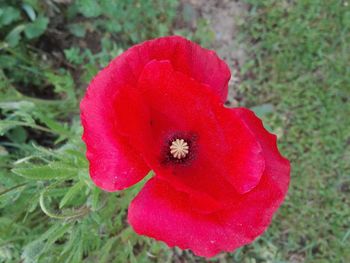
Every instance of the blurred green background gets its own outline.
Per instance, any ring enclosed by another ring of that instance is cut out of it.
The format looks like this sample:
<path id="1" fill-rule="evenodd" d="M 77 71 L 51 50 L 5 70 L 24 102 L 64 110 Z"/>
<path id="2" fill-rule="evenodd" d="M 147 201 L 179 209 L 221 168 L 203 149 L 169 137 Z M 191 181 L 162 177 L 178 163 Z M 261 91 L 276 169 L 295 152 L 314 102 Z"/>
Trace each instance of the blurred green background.
<path id="1" fill-rule="evenodd" d="M 147 39 L 170 34 L 184 35 L 206 47 L 217 49 L 222 57 L 229 63 L 233 74 L 228 105 L 250 107 L 263 119 L 266 127 L 278 135 L 281 152 L 292 161 L 292 179 L 288 197 L 274 218 L 270 228 L 252 244 L 239 249 L 233 253 L 220 254 L 210 262 L 350 262 L 350 2 L 337 0 L 244 0 L 240 1 L 214 0 L 114 0 L 2 0 L 0 5 L 0 262 L 206 262 L 203 258 L 195 257 L 191 252 L 168 248 L 162 243 L 136 235 L 126 223 L 126 213 L 129 202 L 138 191 L 141 185 L 113 194 L 100 191 L 90 181 L 81 136 L 78 103 L 92 77 L 114 57 L 133 44 Z"/>

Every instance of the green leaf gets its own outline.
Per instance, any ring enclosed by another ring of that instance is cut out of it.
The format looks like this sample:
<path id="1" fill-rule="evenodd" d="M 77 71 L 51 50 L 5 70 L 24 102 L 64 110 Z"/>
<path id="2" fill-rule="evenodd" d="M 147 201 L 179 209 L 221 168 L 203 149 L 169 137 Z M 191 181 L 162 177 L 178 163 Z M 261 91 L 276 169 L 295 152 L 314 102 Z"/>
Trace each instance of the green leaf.
<path id="1" fill-rule="evenodd" d="M 50 163 L 52 164 L 40 166 L 36 166 L 24 168 L 16 168 L 12 169 L 12 172 L 16 174 L 24 177 L 29 179 L 40 180 L 64 179 L 75 178 L 78 174 L 79 170 L 75 168 L 67 167 L 61 164 L 54 163 Z"/>
<path id="2" fill-rule="evenodd" d="M 69 62 L 77 65 L 82 64 L 84 62 L 84 58 L 85 58 L 84 54 L 81 54 L 80 49 L 81 48 L 76 47 L 72 47 L 68 49 L 65 49 L 64 52 L 65 56 Z"/>
<path id="3" fill-rule="evenodd" d="M 82 189 L 85 184 L 83 181 L 79 181 L 73 186 L 69 188 L 69 189 L 65 195 L 61 200 L 59 206 L 59 208 L 62 208 L 65 204 L 71 200 L 78 194 L 82 191 Z"/>
<path id="4" fill-rule="evenodd" d="M 72 231 L 66 244 L 60 254 L 61 255 L 65 255 L 69 253 L 74 247 L 81 240 L 81 236 L 80 229 L 79 227 L 75 227 L 71 229 L 73 230 Z M 64 257 L 68 260 L 71 255 L 68 257 Z M 58 262 L 63 262 L 61 261 L 60 261 Z"/>
<path id="5" fill-rule="evenodd" d="M 38 37 L 44 33 L 47 27 L 49 22 L 48 18 L 44 17 L 38 17 L 36 20 L 26 26 L 24 32 L 26 37 L 29 39 L 37 38 Z"/>
<path id="6" fill-rule="evenodd" d="M 64 72 L 64 74 L 56 74 L 52 72 L 47 72 L 46 71 L 45 76 L 52 85 L 54 85 L 55 91 L 56 93 L 60 93 L 62 92 L 66 93 L 68 99 L 72 100 L 73 102 L 76 100 L 74 86 L 75 88 L 75 84 L 72 75 L 68 72 Z"/>
<path id="7" fill-rule="evenodd" d="M 23 258 L 25 263 L 30 263 L 37 262 L 37 261 L 42 254 L 49 250 L 56 240 L 58 240 L 61 236 L 65 234 L 70 227 L 70 225 L 68 224 L 56 224 L 51 227 L 37 239 L 31 242 L 25 246 L 23 250 L 22 257 Z"/>
<path id="8" fill-rule="evenodd" d="M 50 198 L 48 197 L 50 189 L 54 188 L 59 182 L 56 182 L 47 187 L 40 193 L 39 202 L 40 207 L 43 212 L 48 216 L 55 219 L 66 220 L 81 218 L 87 215 L 91 210 L 85 205 L 82 206 L 76 209 L 71 209 L 63 211 L 59 211 L 54 209 L 55 208 L 50 208 L 45 200 L 46 199 L 49 201 Z M 53 189 L 56 190 L 58 189 Z"/>
<path id="9" fill-rule="evenodd" d="M 8 7 L 0 8 L 0 26 L 3 26 L 11 24 L 13 22 L 17 21 L 20 17 L 20 12 L 16 9 L 10 6 L 6 6 Z"/>
<path id="10" fill-rule="evenodd" d="M 12 128 L 16 127 L 17 125 L 18 127 L 18 121 L 1 120 L 0 125 L 0 136 L 3 136 L 6 132 Z"/>
<path id="11" fill-rule="evenodd" d="M 57 240 L 64 235 L 71 226 L 68 224 L 57 224 L 52 227 L 45 233 L 40 237 L 43 238 L 47 239 L 47 241 L 45 243 L 45 250 L 49 250 L 50 246 L 52 246 L 56 240 Z"/>
<path id="12" fill-rule="evenodd" d="M 96 0 L 78 0 L 77 3 L 79 11 L 86 17 L 90 18 L 91 17 L 96 17 L 100 15 L 102 10 L 99 4 Z"/>
<path id="13" fill-rule="evenodd" d="M 31 116 L 24 114 L 21 115 L 21 117 L 25 120 L 23 121 L 18 121 L 8 120 L 4 120 L 0 122 L 0 135 L 3 135 L 10 129 L 17 126 L 25 126 L 30 127 L 47 132 L 51 132 L 53 133 L 55 132 L 51 130 L 41 126 L 36 125 L 34 121 L 31 117 Z"/>
<path id="14" fill-rule="evenodd" d="M 15 27 L 15 28 L 11 30 L 9 34 L 5 37 L 5 40 L 9 45 L 11 47 L 17 46 L 20 40 L 21 36 L 21 34 L 25 28 L 25 25 L 22 24 Z"/>
<path id="15" fill-rule="evenodd" d="M 75 23 L 77 24 L 72 24 L 68 26 L 68 28 L 70 32 L 71 33 L 75 36 L 80 38 L 84 37 L 86 33 L 86 29 L 83 24 L 81 24 Z"/>
<path id="16" fill-rule="evenodd" d="M 26 131 L 23 127 L 19 126 L 17 126 L 9 131 L 6 135 L 11 141 L 19 143 L 25 143 L 25 142 L 27 139 L 28 135 Z"/>
<path id="17" fill-rule="evenodd" d="M 17 194 L 17 196 L 21 194 L 21 193 L 26 187 L 26 183 L 21 183 L 23 184 L 19 184 L 7 189 L 0 191 L 0 203 L 9 201 L 9 203 L 14 203 L 12 202 L 17 199 L 15 197 Z"/>
<path id="18" fill-rule="evenodd" d="M 65 138 L 70 136 L 71 135 L 69 130 L 67 128 L 63 123 L 60 123 L 51 118 L 50 118 L 46 115 L 39 113 L 37 114 L 38 118 L 50 128 L 50 129 L 58 134 L 63 135 Z"/>
<path id="19" fill-rule="evenodd" d="M 25 4 L 22 5 L 23 10 L 24 10 L 30 19 L 31 21 L 35 21 L 36 19 L 36 14 L 32 6 L 29 5 L 25 3 Z"/>
<path id="20" fill-rule="evenodd" d="M 16 66 L 16 63 L 18 63 L 18 61 L 15 57 L 8 55 L 3 55 L 1 56 L 0 57 L 0 64 L 2 68 L 12 68 Z"/>
<path id="21" fill-rule="evenodd" d="M 100 255 L 99 259 L 101 263 L 110 262 L 107 260 L 110 260 L 110 252 L 114 244 L 119 237 L 117 236 L 110 238 L 100 250 L 99 255 Z"/>
<path id="22" fill-rule="evenodd" d="M 36 240 L 26 245 L 23 249 L 22 258 L 24 261 L 24 263 L 30 263 L 37 262 L 37 261 L 39 257 L 43 252 L 45 245 L 43 241 L 41 240 Z"/>
<path id="23" fill-rule="evenodd" d="M 72 257 L 72 261 L 67 261 L 70 262 L 82 262 L 83 252 L 83 244 L 81 239 L 78 244 L 73 251 L 74 251 Z"/>
<path id="24" fill-rule="evenodd" d="M 91 203 L 92 210 L 95 211 L 98 209 L 100 198 L 101 190 L 98 188 L 94 186 L 92 190 L 91 199 L 92 200 L 89 200 Z"/>
<path id="25" fill-rule="evenodd" d="M 133 246 L 132 246 L 130 241 L 128 241 L 128 247 L 129 257 L 130 263 L 137 263 L 137 260 L 133 251 Z"/>

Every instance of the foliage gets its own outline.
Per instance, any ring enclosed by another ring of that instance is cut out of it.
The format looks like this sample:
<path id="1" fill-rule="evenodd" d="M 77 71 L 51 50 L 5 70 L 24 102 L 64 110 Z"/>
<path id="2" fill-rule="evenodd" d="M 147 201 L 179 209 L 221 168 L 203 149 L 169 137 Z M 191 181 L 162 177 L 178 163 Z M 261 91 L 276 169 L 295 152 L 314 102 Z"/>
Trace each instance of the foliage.
<path id="1" fill-rule="evenodd" d="M 125 215 L 130 201 L 142 184 L 128 190 L 114 194 L 105 193 L 94 186 L 89 178 L 84 145 L 80 139 L 82 131 L 79 118 L 79 100 L 87 84 L 95 74 L 126 47 L 135 42 L 168 33 L 174 15 L 177 2 L 173 0 L 159 1 L 75 1 L 69 5 L 59 4 L 54 1 L 41 1 L 8 1 L 0 4 L 0 60 L 0 118 L 0 262 L 82 262 L 146 262 L 156 254 L 167 258 L 173 252 L 166 250 L 164 245 L 150 240 L 137 237 L 126 223 Z M 147 247 L 147 250 L 141 250 L 137 247 Z"/>
<path id="2" fill-rule="evenodd" d="M 107 0 L 78 0 L 71 5 L 69 11 L 69 16 L 76 15 L 77 12 L 87 18 L 95 18 L 93 27 L 96 29 L 105 31 L 116 34 L 124 42 L 131 41 L 135 43 L 152 37 L 163 35 L 167 33 L 175 15 L 175 8 L 177 5 L 177 0 L 169 0 L 165 1 L 157 0 L 150 1 L 126 0 L 113 1 Z"/>
<path id="3" fill-rule="evenodd" d="M 36 38 L 40 36 L 44 33 L 47 28 L 49 22 L 48 18 L 37 14 L 34 8 L 30 4 L 23 3 L 21 8 L 16 8 L 10 5 L 0 5 L 0 27 L 2 30 L 2 35 L 5 31 L 5 39 L 6 43 L 11 47 L 17 46 L 22 38 L 24 37 L 29 40 Z M 21 10 L 27 15 L 26 19 L 21 19 Z"/>

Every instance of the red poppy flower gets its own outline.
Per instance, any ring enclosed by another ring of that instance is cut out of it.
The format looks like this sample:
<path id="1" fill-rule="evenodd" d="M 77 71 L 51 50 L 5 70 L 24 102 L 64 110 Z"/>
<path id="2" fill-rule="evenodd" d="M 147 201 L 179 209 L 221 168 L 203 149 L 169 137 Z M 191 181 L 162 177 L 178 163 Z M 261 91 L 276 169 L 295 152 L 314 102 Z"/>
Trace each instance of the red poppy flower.
<path id="1" fill-rule="evenodd" d="M 131 48 L 115 59 L 93 79 L 81 104 L 81 117 L 84 130 L 83 138 L 87 147 L 87 157 L 90 162 L 90 175 L 95 184 L 106 191 L 118 191 L 139 182 L 152 169 L 156 175 L 148 181 L 129 207 L 128 220 L 136 232 L 165 242 L 169 245 L 192 250 L 196 255 L 210 257 L 222 251 L 232 251 L 238 247 L 251 242 L 267 228 L 274 213 L 283 200 L 288 188 L 290 167 L 288 160 L 282 157 L 276 145 L 276 136 L 269 133 L 253 112 L 244 108 L 227 109 L 222 105 L 226 98 L 230 72 L 227 66 L 215 53 L 181 37 L 173 36 L 147 41 Z"/>

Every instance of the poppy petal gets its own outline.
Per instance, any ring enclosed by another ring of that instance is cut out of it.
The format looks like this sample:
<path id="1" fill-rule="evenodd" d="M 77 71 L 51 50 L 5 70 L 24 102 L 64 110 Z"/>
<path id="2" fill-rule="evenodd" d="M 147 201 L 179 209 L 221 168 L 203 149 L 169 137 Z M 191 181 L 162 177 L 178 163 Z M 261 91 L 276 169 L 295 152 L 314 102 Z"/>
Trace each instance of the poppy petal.
<path id="1" fill-rule="evenodd" d="M 242 120 L 246 123 L 249 128 L 254 134 L 260 143 L 262 147 L 265 161 L 265 173 L 272 177 L 273 180 L 280 192 L 285 194 L 288 189 L 290 177 L 290 165 L 289 160 L 283 157 L 279 151 L 277 145 L 277 136 L 269 132 L 265 129 L 261 120 L 256 116 L 254 112 L 246 108 L 235 108 L 231 110 L 236 114 L 240 116 Z"/>
<path id="2" fill-rule="evenodd" d="M 254 133 L 250 130 L 248 126 L 235 111 L 226 108 L 217 114 L 222 128 L 226 136 L 226 146 L 225 144 L 227 154 L 222 157 L 221 166 L 224 170 L 223 173 L 227 172 L 232 174 L 228 178 L 229 181 L 241 195 L 250 191 L 258 184 L 265 169 L 265 161 L 262 152 L 262 148 L 260 143 Z"/>
<path id="3" fill-rule="evenodd" d="M 175 71 L 169 61 L 158 61 L 154 60 L 146 65 L 139 79 L 139 88 L 146 103 L 150 108 L 150 114 L 153 124 L 151 129 L 156 142 L 151 144 L 159 151 L 159 161 L 151 165 L 157 175 L 172 183 L 180 190 L 203 195 L 203 192 L 224 204 L 226 198 L 232 198 L 232 192 L 245 193 L 253 189 L 258 183 L 264 170 L 264 160 L 261 153 L 262 149 L 255 136 L 247 127 L 240 117 L 223 107 L 220 101 L 208 91 L 208 87 L 189 78 L 180 72 Z M 167 145 L 167 134 L 176 134 L 176 132 L 192 132 L 198 136 L 190 152 L 194 152 L 190 165 L 185 166 L 177 165 L 170 166 L 162 164 L 163 144 Z M 230 183 L 236 189 L 229 189 Z M 228 192 L 222 191 L 224 187 Z"/>
<path id="4" fill-rule="evenodd" d="M 131 88 L 131 84 L 136 81 L 128 68 L 121 69 L 117 70 L 110 66 L 100 72 L 94 79 L 89 86 L 85 96 L 80 104 L 82 124 L 84 128 L 83 139 L 87 146 L 87 152 L 86 154 L 90 164 L 90 176 L 97 186 L 107 191 L 114 191 L 123 189 L 136 183 L 142 179 L 150 170 L 140 155 L 131 145 L 129 140 L 118 134 L 115 123 L 115 101 L 118 94 L 118 89 L 122 87 Z"/>
<path id="5" fill-rule="evenodd" d="M 251 207 L 242 202 L 233 209 L 223 211 L 209 214 L 203 214 L 193 210 L 192 205 L 188 201 L 188 197 L 186 193 L 178 191 L 164 181 L 156 178 L 151 178 L 129 206 L 128 215 L 128 220 L 136 233 L 148 236 L 164 242 L 170 247 L 177 246 L 182 249 L 190 249 L 198 256 L 211 257 L 223 251 L 232 251 L 237 248 L 252 241 L 257 236 L 267 227 L 269 220 L 266 220 L 266 212 L 261 213 L 260 206 L 257 211 L 257 206 Z"/>
<path id="6" fill-rule="evenodd" d="M 193 208 L 193 203 L 188 202 L 189 196 L 185 193 L 177 190 L 170 184 L 156 177 L 147 182 L 145 186 L 132 202 L 129 208 L 128 217 L 129 222 L 138 234 L 146 235 L 165 242 L 171 247 L 177 246 L 183 249 L 191 249 L 197 256 L 211 257 L 222 251 L 231 251 L 252 241 L 264 232 L 270 223 L 273 215 L 282 202 L 288 189 L 290 169 L 289 161 L 280 155 L 276 142 L 276 137 L 265 130 L 260 120 L 250 111 L 246 109 L 235 109 L 236 113 L 242 117 L 260 140 L 266 162 L 265 171 L 258 185 L 250 192 L 242 195 L 233 202 L 230 208 L 208 214 L 200 213 Z"/>
<path id="7" fill-rule="evenodd" d="M 215 51 L 206 49 L 191 41 L 179 36 L 169 36 L 146 41 L 140 44 L 134 46 L 115 59 L 113 63 L 115 67 L 130 67 L 135 77 L 139 76 L 147 63 L 153 60 L 168 60 L 175 70 L 183 73 L 201 83 L 208 85 L 213 92 L 219 96 L 222 102 L 226 101 L 228 90 L 228 82 L 231 76 L 230 70 L 225 62 L 218 57 Z"/>

